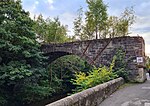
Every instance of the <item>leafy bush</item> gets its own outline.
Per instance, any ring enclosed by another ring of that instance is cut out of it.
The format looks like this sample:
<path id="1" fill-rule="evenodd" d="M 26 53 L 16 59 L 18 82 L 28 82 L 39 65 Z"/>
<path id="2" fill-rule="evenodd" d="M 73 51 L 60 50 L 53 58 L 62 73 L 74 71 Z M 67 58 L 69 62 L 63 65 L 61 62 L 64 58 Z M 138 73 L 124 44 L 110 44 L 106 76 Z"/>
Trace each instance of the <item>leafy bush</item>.
<path id="1" fill-rule="evenodd" d="M 113 60 L 110 66 L 111 67 L 102 66 L 104 67 L 95 68 L 86 75 L 86 73 L 82 72 L 76 72 L 75 77 L 75 79 L 71 79 L 73 80 L 71 82 L 75 85 L 77 86 L 75 90 L 73 91 L 78 92 L 86 89 L 97 85 L 108 81 L 113 79 L 117 77 L 118 77 L 112 70 L 115 64 L 114 65 L 116 57 L 114 56 Z"/>
<path id="2" fill-rule="evenodd" d="M 37 84 L 33 85 L 32 84 L 30 85 L 24 85 L 24 86 L 21 90 L 17 92 L 15 96 L 17 101 L 19 102 L 16 104 L 24 105 L 26 106 L 27 105 L 31 103 L 32 103 L 45 99 L 46 97 L 48 98 L 51 94 L 52 96 L 53 90 L 50 86 L 36 85 Z"/>
<path id="3" fill-rule="evenodd" d="M 84 60 L 80 59 L 80 57 L 73 55 L 66 55 L 68 56 L 64 56 L 59 58 L 51 63 L 49 66 L 50 79 L 52 88 L 58 93 L 63 91 L 65 92 L 69 92 L 73 89 L 75 88 L 74 85 L 73 86 L 71 82 L 70 84 L 70 80 L 75 77 L 74 76 L 75 72 L 77 72 L 81 71 L 87 73 L 91 68 L 92 70 L 92 66 L 91 66 L 86 62 Z"/>
<path id="4" fill-rule="evenodd" d="M 0 95 L 0 106 L 5 106 L 6 105 L 7 101 L 4 97 Z"/>
<path id="5" fill-rule="evenodd" d="M 37 97 L 38 99 L 48 95 L 44 95 L 43 88 L 49 86 L 41 84 L 42 79 L 43 80 L 48 79 L 48 75 L 46 76 L 42 74 L 45 73 L 45 63 L 46 65 L 45 59 L 46 59 L 42 54 L 40 50 L 40 46 L 38 42 L 36 40 L 36 35 L 33 31 L 33 27 L 34 23 L 32 19 L 29 17 L 29 13 L 24 11 L 22 8 L 20 0 L 1 0 L 0 3 L 0 34 L 0 100 L 1 104 L 0 105 L 3 104 L 9 105 L 11 102 L 11 106 L 22 106 L 17 103 L 24 101 L 26 99 L 22 97 L 27 93 L 22 91 L 30 90 L 30 92 L 34 92 L 34 94 L 38 94 Z M 33 87 L 32 89 L 28 89 L 27 85 L 31 85 Z M 22 94 L 24 94 L 17 97 L 16 92 Z M 32 93 L 28 94 L 28 98 L 32 97 Z M 33 79 L 29 81 L 25 81 L 28 79 Z M 3 96 L 1 96 L 1 93 L 3 93 Z M 27 88 L 26 90 L 21 90 L 24 89 Z M 7 102 L 8 104 L 5 103 Z"/>
<path id="6" fill-rule="evenodd" d="M 150 70 L 150 57 L 148 56 L 147 55 L 145 59 L 146 61 L 146 67 L 145 67 L 147 71 Z"/>
<path id="7" fill-rule="evenodd" d="M 129 70 L 128 72 L 127 68 L 127 64 L 128 60 L 129 60 L 131 59 L 125 60 L 125 53 L 122 48 L 118 48 L 115 55 L 116 57 L 115 64 L 113 68 L 113 72 L 119 76 L 119 77 L 123 77 L 125 81 L 128 81 Z"/>

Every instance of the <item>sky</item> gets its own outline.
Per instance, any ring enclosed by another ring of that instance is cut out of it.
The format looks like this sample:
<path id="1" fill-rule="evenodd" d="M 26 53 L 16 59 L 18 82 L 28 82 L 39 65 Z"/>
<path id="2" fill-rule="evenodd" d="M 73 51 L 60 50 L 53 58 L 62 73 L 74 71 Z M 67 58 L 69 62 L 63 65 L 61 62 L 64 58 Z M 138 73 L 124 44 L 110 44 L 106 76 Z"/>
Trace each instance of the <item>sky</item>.
<path id="1" fill-rule="evenodd" d="M 72 35 L 73 33 L 73 22 L 74 20 L 77 16 L 77 10 L 81 7 L 83 7 L 83 10 L 86 11 L 87 9 L 87 7 L 86 0 L 22 0 L 23 9 L 30 12 L 31 19 L 32 18 L 36 15 L 42 14 L 46 19 L 48 17 L 53 18 L 58 16 L 62 24 L 67 25 L 68 27 L 69 32 L 68 34 Z M 136 21 L 134 25 L 131 26 L 130 31 L 131 32 L 130 36 L 136 36 L 138 35 L 143 37 L 145 41 L 145 44 L 146 54 L 150 56 L 150 9 L 149 11 L 150 5 L 150 0 L 103 0 L 105 4 L 107 4 L 108 7 L 107 10 L 109 16 L 119 16 L 125 9 L 125 8 L 133 6 L 135 13 L 136 17 Z"/>

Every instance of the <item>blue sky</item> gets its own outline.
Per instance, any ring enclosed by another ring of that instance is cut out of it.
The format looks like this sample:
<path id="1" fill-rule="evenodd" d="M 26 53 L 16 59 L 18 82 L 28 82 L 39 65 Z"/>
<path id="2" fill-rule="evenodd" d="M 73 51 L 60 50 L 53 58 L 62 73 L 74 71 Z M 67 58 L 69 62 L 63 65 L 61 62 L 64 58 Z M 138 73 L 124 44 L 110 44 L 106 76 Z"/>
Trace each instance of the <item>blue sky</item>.
<path id="1" fill-rule="evenodd" d="M 25 10 L 30 12 L 31 17 L 35 16 L 33 15 L 38 15 L 41 13 L 45 18 L 50 17 L 52 18 L 55 17 L 59 16 L 60 20 L 64 25 L 68 25 L 68 28 L 70 32 L 69 35 L 73 34 L 73 22 L 74 18 L 76 18 L 77 14 L 77 10 L 82 6 L 85 12 L 87 8 L 86 0 L 22 0 L 22 3 L 23 7 Z M 104 3 L 108 5 L 108 14 L 111 15 L 119 16 L 124 10 L 126 7 L 130 7 L 133 6 L 135 11 L 136 19 L 136 23 L 133 25 L 132 26 L 130 30 L 131 34 L 131 36 L 135 36 L 137 35 L 141 36 L 145 39 L 146 47 L 146 54 L 150 55 L 150 15 L 150 9 L 149 11 L 150 5 L 150 0 L 104 0 Z"/>

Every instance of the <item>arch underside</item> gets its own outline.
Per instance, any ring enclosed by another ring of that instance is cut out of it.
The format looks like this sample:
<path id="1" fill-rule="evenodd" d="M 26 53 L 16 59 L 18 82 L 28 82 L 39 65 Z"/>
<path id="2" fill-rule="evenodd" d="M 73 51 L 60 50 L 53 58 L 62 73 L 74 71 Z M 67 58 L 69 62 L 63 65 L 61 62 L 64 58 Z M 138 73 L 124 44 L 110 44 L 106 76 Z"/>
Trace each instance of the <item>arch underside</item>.
<path id="1" fill-rule="evenodd" d="M 48 62 L 50 63 L 54 61 L 58 58 L 66 55 L 70 55 L 72 54 L 67 52 L 63 52 L 57 51 L 59 52 L 52 52 L 44 54 L 46 56 L 48 56 Z"/>
<path id="2" fill-rule="evenodd" d="M 52 52 L 44 54 L 46 56 L 48 56 L 48 62 L 50 63 L 63 56 L 70 55 L 74 55 L 78 56 L 82 59 L 86 61 L 86 62 L 90 64 L 91 62 L 91 60 L 85 56 L 84 57 L 81 53 L 75 54 L 77 53 L 72 53 L 60 51 L 54 51 L 56 52 Z"/>

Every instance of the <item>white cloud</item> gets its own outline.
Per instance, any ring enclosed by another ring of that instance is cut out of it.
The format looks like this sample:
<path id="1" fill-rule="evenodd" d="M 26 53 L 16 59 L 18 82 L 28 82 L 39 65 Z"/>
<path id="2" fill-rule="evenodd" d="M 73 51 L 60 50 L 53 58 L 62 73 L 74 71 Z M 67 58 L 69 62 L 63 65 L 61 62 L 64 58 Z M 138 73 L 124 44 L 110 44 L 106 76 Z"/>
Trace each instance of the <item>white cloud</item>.
<path id="1" fill-rule="evenodd" d="M 35 1 L 31 8 L 33 8 L 30 10 L 34 11 L 39 3 L 38 1 Z"/>
<path id="2" fill-rule="evenodd" d="M 53 3 L 55 2 L 52 0 L 47 0 L 44 2 L 48 3 L 48 8 L 51 10 L 55 9 L 54 8 Z"/>
<path id="3" fill-rule="evenodd" d="M 132 27 L 135 29 L 143 28 L 150 27 L 150 16 L 137 16 L 136 21 L 134 25 Z"/>
<path id="4" fill-rule="evenodd" d="M 37 14 L 36 10 L 38 5 L 39 5 L 40 2 L 37 0 L 30 1 L 28 0 L 22 0 L 23 6 L 23 7 L 25 10 L 30 12 L 30 17 L 33 18 L 35 14 Z"/>
<path id="5" fill-rule="evenodd" d="M 30 9 L 29 12 L 30 10 L 30 17 L 33 18 L 34 18 L 34 15 L 36 15 L 35 9 L 36 11 L 37 5 L 40 3 L 37 1 L 35 2 L 34 3 Z"/>
<path id="6" fill-rule="evenodd" d="M 43 18 L 47 18 L 48 17 L 47 12 L 51 12 L 49 11 L 54 10 L 54 5 L 53 7 L 54 0 L 43 0 L 45 1 L 39 0 L 22 0 L 23 6 L 23 7 L 25 10 L 30 12 L 30 17 L 33 18 L 34 18 L 34 15 L 39 16 L 37 15 L 41 14 L 45 17 Z"/>
<path id="7" fill-rule="evenodd" d="M 39 3 L 39 1 L 35 1 L 35 4 L 38 5 Z"/>
<path id="8" fill-rule="evenodd" d="M 49 4 L 53 4 L 53 0 L 47 0 Z"/>

